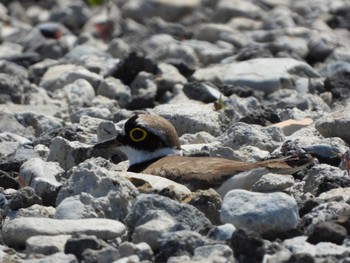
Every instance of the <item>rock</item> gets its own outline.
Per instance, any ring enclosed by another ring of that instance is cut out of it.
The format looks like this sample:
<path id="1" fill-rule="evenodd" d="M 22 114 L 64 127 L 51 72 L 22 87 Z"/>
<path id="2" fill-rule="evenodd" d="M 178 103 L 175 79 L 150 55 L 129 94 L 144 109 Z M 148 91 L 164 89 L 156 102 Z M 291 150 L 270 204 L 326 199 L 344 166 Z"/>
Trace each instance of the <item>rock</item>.
<path id="1" fill-rule="evenodd" d="M 62 65 L 51 66 L 46 72 L 43 76 L 40 82 L 40 86 L 44 87 L 47 91 L 54 91 L 58 89 L 62 89 L 66 85 L 75 81 L 78 79 L 84 79 L 88 81 L 95 89 L 99 86 L 102 80 L 101 76 L 100 76 L 95 73 L 91 72 L 83 67 L 70 64 Z"/>
<path id="2" fill-rule="evenodd" d="M 133 255 L 137 255 L 141 261 L 145 260 L 153 261 L 154 259 L 153 252 L 149 245 L 147 243 L 143 242 L 136 244 L 126 241 L 119 246 L 119 249 L 120 257 L 128 257 Z"/>
<path id="3" fill-rule="evenodd" d="M 341 245 L 347 234 L 347 232 L 345 228 L 344 227 L 332 222 L 318 222 L 313 228 L 311 232 L 308 236 L 307 241 L 308 242 L 312 244 L 316 244 L 320 242 L 331 242 L 336 244 Z"/>
<path id="4" fill-rule="evenodd" d="M 319 119 L 315 122 L 315 127 L 323 136 L 328 137 L 339 137 L 348 142 L 350 142 L 350 137 L 348 131 L 350 128 L 350 120 L 348 114 L 349 110 L 350 112 L 350 107 L 347 107 L 343 109 L 336 112 L 331 113 Z"/>
<path id="5" fill-rule="evenodd" d="M 231 246 L 233 249 L 234 254 L 236 258 L 246 258 L 250 262 L 261 262 L 262 258 L 265 253 L 265 246 L 264 241 L 256 232 L 252 231 L 248 228 L 250 230 L 243 229 L 239 229 L 234 232 L 232 236 L 231 242 Z"/>
<path id="6" fill-rule="evenodd" d="M 2 230 L 2 233 L 5 244 L 10 245 L 24 245 L 27 239 L 33 236 L 44 235 L 49 236 L 60 235 L 85 234 L 95 235 L 98 238 L 105 240 L 113 239 L 121 236 L 125 234 L 126 230 L 124 225 L 118 221 L 107 219 L 98 219 L 60 220 L 45 218 L 31 218 L 20 218 L 14 219 L 5 223 Z"/>
<path id="7" fill-rule="evenodd" d="M 197 29 L 194 33 L 194 37 L 199 40 L 205 41 L 209 42 L 214 43 L 219 40 L 225 40 L 221 38 L 225 35 L 230 35 L 234 34 L 234 32 L 230 26 L 224 24 L 216 23 L 202 23 Z"/>
<path id="8" fill-rule="evenodd" d="M 77 166 L 76 168 L 72 169 L 69 179 L 63 184 L 58 194 L 57 204 L 59 204 L 68 197 L 77 195 L 80 196 L 80 200 L 84 205 L 88 205 L 92 207 L 100 217 L 123 220 L 131 208 L 131 206 L 138 192 L 136 188 L 125 178 L 112 171 L 107 170 L 109 162 L 101 158 L 96 159 L 90 159 Z M 73 205 L 66 203 L 64 205 L 68 212 L 66 215 L 62 212 L 60 216 L 61 218 L 66 216 L 68 217 L 72 216 L 68 209 Z M 79 206 L 83 213 L 79 215 L 91 214 L 92 210 L 91 208 L 86 208 Z M 78 198 L 76 199 L 70 199 L 70 202 L 77 202 Z"/>
<path id="9" fill-rule="evenodd" d="M 188 254 L 193 255 L 196 248 L 201 247 L 205 245 L 209 245 L 211 243 L 208 239 L 193 231 L 184 230 L 180 231 L 164 233 L 159 239 L 160 247 L 160 253 L 167 259 L 172 256 L 177 255 L 184 255 Z"/>
<path id="10" fill-rule="evenodd" d="M 222 200 L 220 196 L 214 189 L 211 188 L 207 190 L 199 190 L 195 192 L 185 199 L 183 201 L 195 207 L 205 215 L 210 221 L 213 225 L 219 225 L 221 224 L 220 217 L 220 211 L 222 203 Z"/>
<path id="11" fill-rule="evenodd" d="M 64 252 L 64 246 L 67 241 L 71 236 L 69 235 L 56 235 L 52 236 L 33 236 L 27 239 L 26 242 L 26 251 L 25 251 L 27 255 L 33 254 L 37 254 L 50 255 L 59 252 Z"/>
<path id="12" fill-rule="evenodd" d="M 0 131 L 1 133 L 5 132 L 9 132 L 28 139 L 29 140 L 33 139 L 35 136 L 34 137 L 34 132 L 32 129 L 24 127 L 15 117 L 13 114 L 7 113 L 3 111 L 0 111 Z"/>
<path id="13" fill-rule="evenodd" d="M 119 258 L 119 254 L 118 250 L 114 248 L 102 240 L 94 236 L 84 235 L 76 235 L 67 240 L 64 247 L 64 252 L 68 254 L 74 254 L 79 261 L 90 261 L 93 256 L 97 262 L 111 262 Z M 108 253 L 109 251 L 109 255 L 105 255 Z"/>
<path id="14" fill-rule="evenodd" d="M 232 17 L 247 17 L 255 19 L 259 18 L 261 13 L 263 13 L 260 7 L 259 6 L 249 2 L 244 2 L 243 4 L 239 1 L 234 0 L 236 1 L 221 0 L 216 7 L 216 12 L 215 12 L 213 20 L 217 22 L 221 22 L 225 23 L 226 22 Z"/>
<path id="15" fill-rule="evenodd" d="M 266 94 L 269 94 L 277 90 L 284 88 L 295 88 L 293 83 L 298 77 L 304 77 L 305 75 L 310 78 L 315 78 L 319 77 L 318 73 L 311 68 L 308 64 L 289 58 L 258 58 L 227 65 L 213 65 L 215 66 L 197 70 L 194 74 L 193 79 L 201 81 L 211 81 L 215 83 L 220 83 L 251 87 L 254 90 L 262 91 Z"/>
<path id="16" fill-rule="evenodd" d="M 336 167 L 324 164 L 320 164 L 318 165 L 314 165 L 308 172 L 305 178 L 304 192 L 309 192 L 316 196 L 317 196 L 323 192 L 339 187 L 349 186 L 350 179 L 346 178 L 345 172 Z"/>
<path id="17" fill-rule="evenodd" d="M 86 193 L 82 193 L 81 195 L 77 195 L 65 198 L 56 208 L 55 214 L 54 214 L 53 218 L 56 219 L 75 219 L 94 218 L 98 218 L 98 215 L 96 211 L 93 206 L 93 196 L 90 195 Z"/>
<path id="18" fill-rule="evenodd" d="M 53 162 L 58 162 L 62 168 L 66 171 L 82 162 L 89 157 L 89 151 L 90 145 L 85 144 L 75 141 L 69 141 L 61 137 L 56 137 L 52 142 L 50 146 L 50 151 L 46 161 Z"/>
<path id="19" fill-rule="evenodd" d="M 113 72 L 112 77 L 114 77 L 121 80 L 124 84 L 128 85 L 132 83 L 132 82 L 138 74 L 140 72 L 150 72 L 148 73 L 156 74 L 158 71 L 157 65 L 150 59 L 145 57 L 139 53 L 133 52 L 131 52 L 118 66 L 116 70 Z"/>
<path id="20" fill-rule="evenodd" d="M 194 250 L 193 262 L 196 262 L 198 259 L 198 262 L 217 262 L 221 261 L 226 262 L 234 262 L 233 252 L 231 248 L 229 246 L 221 244 L 218 244 L 214 245 L 210 245 L 198 247 Z"/>
<path id="21" fill-rule="evenodd" d="M 315 207 L 307 214 L 302 218 L 303 223 L 305 228 L 310 231 L 319 222 L 330 221 L 346 218 L 350 213 L 350 205 L 344 202 L 343 202 L 330 201 L 326 203 L 322 203 Z"/>
<path id="22" fill-rule="evenodd" d="M 46 132 L 50 130 L 55 129 L 62 128 L 62 120 L 59 119 L 51 116 L 47 116 L 42 114 L 37 114 L 30 112 L 23 112 L 25 113 L 20 113 L 16 115 L 16 119 L 25 127 L 32 127 L 37 137 Z"/>
<path id="23" fill-rule="evenodd" d="M 85 79 L 78 79 L 70 83 L 69 83 L 63 87 L 63 91 L 64 95 L 63 95 L 67 100 L 70 110 L 71 111 L 76 111 L 78 108 L 83 107 L 89 106 L 95 96 L 95 91 L 92 85 Z"/>
<path id="24" fill-rule="evenodd" d="M 112 120 L 113 118 L 111 111 L 108 108 L 104 107 L 90 107 L 86 108 L 81 108 L 78 110 L 73 112 L 70 116 L 70 118 L 73 123 L 76 122 L 80 122 L 80 119 L 85 116 L 90 116 L 90 117 L 102 119 L 107 120 Z"/>
<path id="25" fill-rule="evenodd" d="M 184 41 L 184 45 L 187 45 L 193 48 L 196 52 L 198 54 L 199 60 L 202 64 L 207 65 L 213 64 L 215 63 L 219 63 L 225 58 L 233 54 L 233 51 L 234 47 L 226 42 L 225 41 L 225 46 L 221 46 L 218 44 L 208 43 L 207 41 L 195 40 L 194 39 L 190 40 Z M 219 34 L 223 32 L 218 32 L 218 40 L 222 39 L 223 34 Z"/>
<path id="26" fill-rule="evenodd" d="M 159 115 L 165 118 L 171 122 L 176 129 L 179 136 L 180 136 L 186 133 L 194 133 L 202 131 L 206 131 L 214 136 L 220 135 L 220 130 L 222 130 L 225 125 L 225 120 L 223 114 L 220 112 L 213 110 L 213 106 L 200 104 L 195 102 L 190 103 L 172 104 L 165 104 L 157 106 L 152 110 L 152 113 Z"/>
<path id="27" fill-rule="evenodd" d="M 317 198 L 317 200 L 322 200 L 326 202 L 332 201 L 333 200 L 337 200 L 342 201 L 348 203 L 350 200 L 350 187 L 344 187 L 346 188 L 340 187 L 336 188 L 334 188 L 328 191 L 321 193 Z"/>
<path id="28" fill-rule="evenodd" d="M 221 212 L 221 221 L 224 223 L 231 223 L 238 228 L 246 228 L 261 233 L 266 232 L 271 230 L 282 231 L 288 230 L 297 227 L 299 217 L 298 214 L 298 208 L 295 199 L 283 193 L 272 193 L 266 194 L 249 192 L 245 190 L 232 190 L 227 193 L 223 201 Z M 248 202 L 251 205 L 248 207 L 243 204 Z"/>
<path id="29" fill-rule="evenodd" d="M 184 227 L 179 224 L 173 217 L 166 212 L 161 210 L 152 210 L 147 212 L 136 222 L 134 230 L 132 236 L 132 241 L 135 243 L 139 243 L 144 242 L 148 244 L 153 250 L 159 250 L 159 244 L 158 240 L 162 234 L 174 231 L 182 230 Z"/>
<path id="30" fill-rule="evenodd" d="M 2 73 L 0 73 L 0 84 L 1 88 L 0 97 L 6 97 L 10 98 L 11 101 L 18 104 L 23 104 L 25 100 L 25 95 L 24 90 L 28 88 L 29 87 L 29 83 L 24 79 L 14 75 Z"/>
<path id="31" fill-rule="evenodd" d="M 158 66 L 159 71 L 159 75 L 160 76 L 155 79 L 157 86 L 158 89 L 157 94 L 158 92 L 157 97 L 161 97 L 166 91 L 170 91 L 171 93 L 174 89 L 175 84 L 183 84 L 187 83 L 187 79 L 182 75 L 181 75 L 179 71 L 175 66 L 165 63 L 160 63 Z"/>
<path id="32" fill-rule="evenodd" d="M 324 87 L 326 91 L 330 91 L 332 94 L 333 99 L 338 100 L 343 100 L 350 97 L 350 87 L 348 83 L 349 83 L 350 77 L 350 71 L 339 71 L 333 75 L 326 78 L 324 82 Z"/>
<path id="33" fill-rule="evenodd" d="M 53 218 L 53 217 L 55 213 L 55 208 L 51 206 L 45 206 L 37 204 L 35 204 L 25 208 L 21 208 L 16 211 L 15 210 L 15 214 L 10 216 L 11 220 L 12 219 L 23 217 L 32 217 L 49 218 Z"/>
<path id="34" fill-rule="evenodd" d="M 129 109 L 140 109 L 145 108 L 154 107 L 154 103 L 157 93 L 157 86 L 154 82 L 153 77 L 150 73 L 144 72 L 141 71 L 135 78 L 130 85 L 131 92 L 132 96 L 132 100 L 128 106 Z"/>
<path id="35" fill-rule="evenodd" d="M 24 187 L 19 190 L 12 195 L 9 204 L 9 208 L 12 210 L 17 210 L 20 208 L 26 208 L 31 206 L 35 204 L 42 204 L 42 199 L 37 195 L 36 195 L 34 190 L 30 187 Z"/>
<path id="36" fill-rule="evenodd" d="M 176 1 L 152 0 L 142 1 L 134 0 L 127 3 L 123 6 L 122 11 L 123 15 L 130 18 L 134 20 L 142 23 L 146 21 L 150 18 L 159 16 L 167 21 L 176 21 L 185 15 L 189 13 L 195 9 L 199 4 L 199 0 L 192 0 L 188 1 L 184 0 Z"/>
<path id="37" fill-rule="evenodd" d="M 252 112 L 253 113 L 248 113 L 248 110 L 243 110 L 246 111 L 241 113 L 244 117 L 239 120 L 239 122 L 242 122 L 250 124 L 256 124 L 265 127 L 274 123 L 279 123 L 281 120 L 277 113 L 273 110 L 268 108 L 269 109 L 257 109 Z M 242 98 L 237 98 L 238 100 L 242 100 Z M 251 108 L 248 104 L 247 108 Z M 280 128 L 283 130 L 282 126 Z M 229 97 L 232 98 L 233 96 Z"/>
<path id="38" fill-rule="evenodd" d="M 117 100 L 118 104 L 121 108 L 125 108 L 131 101 L 131 91 L 129 87 L 125 85 L 118 79 L 111 77 L 107 77 L 109 78 L 104 79 L 100 85 L 97 90 L 97 95 L 102 95 L 107 97 L 113 99 Z"/>
<path id="39" fill-rule="evenodd" d="M 133 183 L 138 189 L 140 193 L 156 193 L 161 194 L 167 191 L 171 192 L 177 200 L 180 200 L 187 196 L 191 194 L 191 191 L 185 186 L 172 181 L 167 179 L 163 177 L 153 175 L 143 174 L 134 173 L 128 172 L 125 177 Z"/>
<path id="40" fill-rule="evenodd" d="M 285 136 L 288 136 L 301 129 L 312 124 L 313 122 L 313 120 L 309 118 L 301 120 L 288 120 L 284 121 L 274 124 L 274 126 L 281 128 Z"/>
<path id="41" fill-rule="evenodd" d="M 236 229 L 234 225 L 227 223 L 229 224 L 225 224 L 217 226 L 208 233 L 208 237 L 214 240 L 225 241 L 225 242 L 230 241 L 233 233 Z"/>
<path id="42" fill-rule="evenodd" d="M 109 46 L 107 52 L 113 56 L 114 58 L 123 59 L 130 53 L 130 49 L 129 45 L 122 39 L 120 38 L 113 38 L 109 44 Z"/>
<path id="43" fill-rule="evenodd" d="M 209 82 L 192 82 L 185 84 L 183 90 L 184 92 L 190 99 L 197 100 L 201 101 L 205 103 L 208 103 L 216 101 L 221 97 L 223 96 L 214 85 Z"/>
<path id="44" fill-rule="evenodd" d="M 157 195 L 150 194 L 146 195 L 141 193 L 136 199 L 129 213 L 125 219 L 127 226 L 131 228 L 149 211 L 156 210 L 161 210 L 169 214 L 174 220 L 186 229 L 203 233 L 207 231 L 211 226 L 210 222 L 204 215 L 191 205 L 185 204 L 181 204 L 168 198 Z"/>
<path id="45" fill-rule="evenodd" d="M 270 126 L 265 128 L 257 125 L 250 125 L 240 122 L 238 122 L 231 125 L 225 132 L 225 133 L 219 136 L 218 140 L 223 143 L 224 146 L 227 146 L 235 150 L 237 150 L 243 146 L 249 145 L 251 146 L 255 146 L 263 150 L 271 151 L 278 147 L 284 140 L 284 136 L 281 129 L 276 127 Z"/>
<path id="46" fill-rule="evenodd" d="M 27 259 L 26 262 L 29 263 L 48 263 L 52 262 L 63 263 L 77 263 L 79 262 L 74 255 L 70 254 L 66 254 L 59 252 L 48 256 L 44 258 L 38 259 Z"/>
<path id="47" fill-rule="evenodd" d="M 61 185 L 56 178 L 60 178 L 65 171 L 56 163 L 50 162 L 46 162 L 39 158 L 34 158 L 27 161 L 21 166 L 20 170 L 20 174 L 18 179 L 21 186 L 22 187 L 28 186 L 32 187 L 39 196 L 43 196 L 46 190 L 51 187 L 58 187 Z"/>
<path id="48" fill-rule="evenodd" d="M 292 175 L 280 174 L 268 173 L 264 175 L 252 186 L 252 191 L 257 192 L 275 192 L 282 191 L 289 187 L 291 187 L 294 183 L 294 178 Z"/>
<path id="49" fill-rule="evenodd" d="M 10 188 L 14 189 L 18 189 L 19 187 L 18 181 L 13 178 L 10 174 L 5 172 L 5 171 L 0 170 L 0 184 L 4 189 L 8 189 Z"/>

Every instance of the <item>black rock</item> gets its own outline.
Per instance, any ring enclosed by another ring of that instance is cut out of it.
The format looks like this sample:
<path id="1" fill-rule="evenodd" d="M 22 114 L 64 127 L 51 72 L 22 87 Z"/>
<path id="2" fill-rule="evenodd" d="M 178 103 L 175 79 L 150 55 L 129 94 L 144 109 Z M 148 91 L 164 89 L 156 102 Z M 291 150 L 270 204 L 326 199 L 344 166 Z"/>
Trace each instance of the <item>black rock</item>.
<path id="1" fill-rule="evenodd" d="M 4 171 L 8 173 L 13 173 L 17 174 L 19 170 L 21 165 L 28 160 L 32 158 L 38 158 L 40 157 L 38 153 L 36 152 L 31 144 L 24 144 L 19 146 L 17 150 L 13 153 L 0 159 L 0 170 Z"/>
<path id="2" fill-rule="evenodd" d="M 267 126 L 276 123 L 281 122 L 281 120 L 279 116 L 274 109 L 262 109 L 257 111 L 256 111 L 240 119 L 239 121 L 242 122 L 250 124 L 255 124 L 263 126 Z"/>
<path id="3" fill-rule="evenodd" d="M 164 60 L 165 63 L 170 64 L 177 68 L 180 73 L 181 74 L 188 79 L 192 76 L 195 71 L 195 67 L 194 65 L 190 65 L 184 62 L 183 60 L 179 59 L 171 58 L 169 58 Z"/>
<path id="4" fill-rule="evenodd" d="M 139 53 L 133 52 L 132 52 L 119 64 L 116 70 L 112 74 L 112 76 L 119 79 L 123 81 L 123 83 L 128 85 L 132 82 L 139 72 L 143 71 L 148 72 L 153 74 L 157 74 L 158 70 L 157 66 L 151 59 L 147 58 Z"/>
<path id="5" fill-rule="evenodd" d="M 314 263 L 315 261 L 314 257 L 312 255 L 308 254 L 292 254 L 287 263 Z"/>
<path id="6" fill-rule="evenodd" d="M 0 186 L 4 188 L 5 189 L 11 188 L 14 189 L 18 189 L 19 185 L 17 181 L 8 173 L 4 171 L 0 170 Z"/>
<path id="7" fill-rule="evenodd" d="M 273 230 L 267 231 L 261 234 L 262 238 L 265 239 L 272 241 L 277 240 L 275 239 L 282 240 L 289 239 L 294 237 L 303 235 L 303 231 L 299 230 L 301 229 L 294 228 L 296 229 L 292 229 L 285 231 L 279 231 Z"/>
<path id="8" fill-rule="evenodd" d="M 183 90 L 187 97 L 191 99 L 201 101 L 205 103 L 208 103 L 216 101 L 220 98 L 221 94 L 219 90 L 218 90 L 216 86 L 209 82 L 206 82 L 194 81 L 192 82 L 186 83 L 183 88 Z"/>
<path id="9" fill-rule="evenodd" d="M 265 253 L 264 242 L 261 236 L 254 232 L 244 229 L 237 229 L 233 234 L 231 240 L 231 246 L 233 249 L 235 257 L 243 262 L 248 262 L 255 263 L 262 262 L 263 257 Z"/>
<path id="10" fill-rule="evenodd" d="M 260 47 L 245 47 L 247 48 L 242 48 L 236 55 L 236 60 L 239 61 L 243 61 L 252 59 L 257 58 L 269 58 L 273 57 L 273 56 L 270 50 Z"/>
<path id="11" fill-rule="evenodd" d="M 332 94 L 334 99 L 339 100 L 344 100 L 350 97 L 350 72 L 345 70 L 336 73 L 329 77 L 325 79 L 324 84 L 325 89 L 326 91 L 330 91 Z"/>
<path id="12" fill-rule="evenodd" d="M 245 98 L 252 96 L 259 99 L 259 98 L 263 98 L 264 94 L 262 91 L 258 91 L 253 89 L 249 87 L 238 86 L 230 84 L 223 84 L 225 85 L 218 86 L 219 90 L 226 96 L 228 97 L 232 95 L 233 94 L 235 94 L 240 97 Z"/>
<path id="13" fill-rule="evenodd" d="M 37 195 L 35 193 L 34 189 L 30 187 L 24 187 L 19 190 L 13 194 L 10 200 L 9 204 L 9 208 L 12 210 L 17 210 L 21 208 L 27 208 L 35 204 L 43 205 L 42 204 L 42 199 Z"/>
<path id="14" fill-rule="evenodd" d="M 340 245 L 346 237 L 347 233 L 346 229 L 342 226 L 333 222 L 318 222 L 314 227 L 312 231 L 308 236 L 307 242 L 308 242 L 312 244 L 316 244 L 320 242 L 331 242 Z"/>
<path id="15" fill-rule="evenodd" d="M 80 262 L 83 258 L 82 255 L 85 250 L 88 249 L 98 250 L 102 248 L 101 240 L 94 236 L 76 236 L 78 237 L 73 237 L 67 240 L 66 244 L 65 245 L 64 252 L 67 254 L 74 254 L 78 259 Z"/>
<path id="16" fill-rule="evenodd" d="M 330 174 L 329 176 L 325 176 L 323 179 L 323 181 L 319 186 L 319 194 L 326 192 L 332 189 L 350 187 L 350 178 L 348 177 L 342 177 L 336 176 L 338 177 L 332 177 Z"/>
<path id="17" fill-rule="evenodd" d="M 299 215 L 302 219 L 302 217 L 310 212 L 311 212 L 312 209 L 322 203 L 322 201 L 321 200 L 309 199 L 308 199 L 303 202 L 304 203 L 299 204 Z"/>
<path id="18" fill-rule="evenodd" d="M 172 256 L 177 255 L 175 256 L 188 255 L 193 255 L 195 248 L 206 245 L 210 244 L 210 241 L 206 238 L 197 233 L 192 231 L 183 230 L 181 231 L 163 233 L 159 239 L 160 247 L 160 254 L 164 256 L 166 260 L 167 259 Z"/>

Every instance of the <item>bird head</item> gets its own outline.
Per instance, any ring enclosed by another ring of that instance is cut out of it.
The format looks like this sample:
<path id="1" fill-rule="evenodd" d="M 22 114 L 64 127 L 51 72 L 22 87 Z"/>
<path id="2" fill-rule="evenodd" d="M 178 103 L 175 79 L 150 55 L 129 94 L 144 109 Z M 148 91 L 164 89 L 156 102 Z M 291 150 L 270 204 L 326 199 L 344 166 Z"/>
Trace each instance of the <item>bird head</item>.
<path id="1" fill-rule="evenodd" d="M 173 125 L 168 121 L 160 116 L 147 114 L 141 114 L 139 115 L 135 115 L 128 119 L 123 126 L 119 134 L 113 139 L 96 144 L 93 148 L 103 148 L 114 149 L 123 152 L 128 158 L 131 165 L 148 161 L 168 155 L 182 155 L 178 135 Z"/>

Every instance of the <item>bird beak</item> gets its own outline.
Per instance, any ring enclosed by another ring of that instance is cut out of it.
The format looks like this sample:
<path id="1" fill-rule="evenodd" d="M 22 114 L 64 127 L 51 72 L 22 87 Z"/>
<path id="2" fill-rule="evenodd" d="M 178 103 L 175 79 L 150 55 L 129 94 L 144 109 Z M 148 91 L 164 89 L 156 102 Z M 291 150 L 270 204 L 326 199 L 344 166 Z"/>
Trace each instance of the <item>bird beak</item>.
<path id="1" fill-rule="evenodd" d="M 93 146 L 93 148 L 99 148 L 97 149 L 108 148 L 116 148 L 122 145 L 120 141 L 119 142 L 118 137 L 115 138 L 98 143 Z"/>

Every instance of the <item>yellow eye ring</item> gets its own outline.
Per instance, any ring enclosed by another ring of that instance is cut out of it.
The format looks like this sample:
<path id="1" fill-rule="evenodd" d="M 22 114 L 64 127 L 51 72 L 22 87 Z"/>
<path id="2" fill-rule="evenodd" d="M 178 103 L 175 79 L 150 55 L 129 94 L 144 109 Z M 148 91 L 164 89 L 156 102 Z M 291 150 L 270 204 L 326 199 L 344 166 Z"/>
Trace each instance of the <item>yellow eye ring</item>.
<path id="1" fill-rule="evenodd" d="M 129 132 L 129 136 L 134 142 L 138 142 L 143 141 L 147 136 L 147 132 L 143 129 L 139 128 L 135 128 L 133 129 Z M 135 137 L 135 136 L 135 131 L 137 135 L 137 137 Z M 140 131 L 141 133 L 141 134 L 139 133 Z"/>

